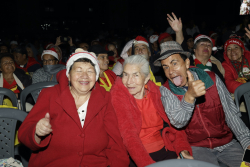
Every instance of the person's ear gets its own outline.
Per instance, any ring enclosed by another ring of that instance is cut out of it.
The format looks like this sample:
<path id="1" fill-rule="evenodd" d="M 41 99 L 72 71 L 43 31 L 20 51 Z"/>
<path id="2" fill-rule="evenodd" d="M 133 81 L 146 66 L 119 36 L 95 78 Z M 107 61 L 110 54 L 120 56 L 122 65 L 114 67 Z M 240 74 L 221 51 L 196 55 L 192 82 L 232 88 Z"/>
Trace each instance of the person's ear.
<path id="1" fill-rule="evenodd" d="M 187 69 L 189 69 L 190 65 L 190 61 L 188 57 L 185 61 L 186 70 Z"/>
<path id="2" fill-rule="evenodd" d="M 193 49 L 194 53 L 196 50 L 197 49 Z"/>
<path id="3" fill-rule="evenodd" d="M 151 76 L 150 72 L 145 79 L 144 85 L 145 84 L 147 84 Z"/>

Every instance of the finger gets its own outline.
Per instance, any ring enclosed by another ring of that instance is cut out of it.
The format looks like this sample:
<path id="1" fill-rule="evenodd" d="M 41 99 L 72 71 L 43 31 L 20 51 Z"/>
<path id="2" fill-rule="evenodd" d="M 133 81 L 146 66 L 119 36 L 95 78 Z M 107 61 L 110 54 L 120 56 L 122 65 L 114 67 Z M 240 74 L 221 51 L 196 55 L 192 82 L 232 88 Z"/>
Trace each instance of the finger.
<path id="1" fill-rule="evenodd" d="M 188 82 L 190 82 L 194 81 L 194 78 L 191 72 L 188 70 L 187 72 L 188 78 Z"/>
<path id="2" fill-rule="evenodd" d="M 172 15 L 167 14 L 168 18 L 172 21 L 174 21 L 172 17 L 170 16 Z"/>
<path id="3" fill-rule="evenodd" d="M 48 121 L 44 121 L 43 123 L 42 121 L 42 126 L 47 128 L 51 128 L 52 127 L 50 123 Z"/>
<path id="4" fill-rule="evenodd" d="M 175 14 L 172 12 L 172 14 L 175 20 L 178 20 Z"/>
<path id="5" fill-rule="evenodd" d="M 181 18 L 179 18 L 179 22 L 182 23 Z"/>
<path id="6" fill-rule="evenodd" d="M 250 34 L 246 33 L 247 37 L 250 38 Z"/>
<path id="7" fill-rule="evenodd" d="M 48 131 L 53 130 L 51 128 L 44 126 L 40 126 L 39 129 L 43 131 Z"/>
<path id="8" fill-rule="evenodd" d="M 180 156 L 178 156 L 177 159 L 180 159 Z"/>
<path id="9" fill-rule="evenodd" d="M 250 28 L 250 24 L 248 24 L 249 30 Z"/>
<path id="10" fill-rule="evenodd" d="M 245 31 L 248 33 L 250 33 L 250 32 L 245 26 Z"/>
<path id="11" fill-rule="evenodd" d="M 50 121 L 50 116 L 48 112 L 47 112 L 45 116 L 45 121 L 46 119 L 49 123 Z"/>

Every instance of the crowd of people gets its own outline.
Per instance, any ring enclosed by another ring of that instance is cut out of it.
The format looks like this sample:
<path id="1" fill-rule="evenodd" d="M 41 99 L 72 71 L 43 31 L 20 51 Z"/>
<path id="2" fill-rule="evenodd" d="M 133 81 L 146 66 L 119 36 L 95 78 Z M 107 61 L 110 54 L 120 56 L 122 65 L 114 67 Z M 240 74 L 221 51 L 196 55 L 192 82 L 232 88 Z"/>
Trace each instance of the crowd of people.
<path id="1" fill-rule="evenodd" d="M 94 39 L 90 42 L 76 40 L 71 37 L 57 37 L 54 42 L 46 41 L 43 48 L 37 40 L 33 42 L 14 40 L 0 45 L 0 82 L 2 87 L 12 90 L 19 97 L 21 91 L 30 85 L 41 82 L 54 81 L 59 83 L 53 87 L 42 89 L 36 103 L 29 101 L 30 111 L 18 131 L 18 138 L 20 142 L 30 148 L 33 152 L 29 161 L 29 166 L 64 166 L 143 167 L 159 161 L 171 159 L 195 159 L 211 163 L 220 166 L 236 167 L 241 165 L 244 150 L 250 149 L 250 138 L 249 123 L 245 115 L 241 116 L 246 110 L 243 102 L 239 111 L 236 107 L 233 95 L 236 88 L 250 80 L 250 54 L 249 50 L 250 28 L 248 15 L 245 17 L 240 25 L 226 29 L 222 27 L 212 32 L 205 29 L 205 24 L 200 30 L 192 19 L 184 29 L 182 20 L 173 13 L 166 16 L 169 26 L 165 32 L 160 33 L 149 29 L 142 34 L 138 34 L 125 39 L 109 38 Z M 10 99 L 5 99 L 4 104 L 11 107 Z M 250 166 L 246 161 L 245 165 Z"/>

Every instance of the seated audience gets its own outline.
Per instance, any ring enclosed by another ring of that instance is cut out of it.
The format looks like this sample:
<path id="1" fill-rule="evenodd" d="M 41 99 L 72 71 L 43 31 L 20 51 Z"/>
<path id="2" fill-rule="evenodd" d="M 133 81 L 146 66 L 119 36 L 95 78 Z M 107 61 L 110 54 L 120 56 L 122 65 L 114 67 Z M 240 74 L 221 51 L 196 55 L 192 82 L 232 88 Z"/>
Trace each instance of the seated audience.
<path id="1" fill-rule="evenodd" d="M 111 88 L 114 83 L 115 79 L 116 79 L 116 75 L 113 71 L 109 70 L 109 66 L 108 51 L 107 51 L 100 45 L 94 45 L 90 47 L 89 52 L 92 52 L 96 54 L 97 59 L 100 66 L 99 82 L 100 86 L 104 88 L 106 91 L 110 91 Z"/>
<path id="2" fill-rule="evenodd" d="M 34 72 L 38 69 L 41 68 L 40 64 L 32 57 L 28 57 L 28 55 L 25 47 L 21 46 L 19 46 L 13 50 L 13 52 L 15 63 L 16 68 L 18 68 L 24 70 L 26 72 L 31 73 L 29 72 Z"/>
<path id="3" fill-rule="evenodd" d="M 158 87 L 150 79 L 149 63 L 146 59 L 139 55 L 134 55 L 125 59 L 122 78 L 118 77 L 117 78 L 111 90 L 111 100 L 115 110 L 118 120 L 118 126 L 125 146 L 130 155 L 131 159 L 130 167 L 143 167 L 158 161 L 169 159 L 175 159 L 179 156 L 180 152 L 184 158 L 193 159 L 190 145 L 187 140 L 185 132 L 176 130 L 172 127 L 166 114 L 165 114 L 163 106 L 161 102 L 161 95 Z"/>
<path id="4" fill-rule="evenodd" d="M 29 43 L 26 45 L 26 49 L 27 51 L 28 57 L 32 57 L 33 58 L 38 62 L 41 64 L 39 59 L 37 58 L 41 55 L 39 55 L 37 50 L 33 44 Z"/>
<path id="5" fill-rule="evenodd" d="M 40 82 L 50 81 L 54 81 L 57 82 L 56 74 L 60 71 L 66 68 L 65 67 L 65 66 L 61 64 L 58 64 L 59 62 L 58 54 L 54 48 L 52 48 L 48 50 L 44 50 L 41 57 L 43 63 L 43 67 L 34 72 L 33 76 L 32 77 L 32 84 Z"/>
<path id="6" fill-rule="evenodd" d="M 9 52 L 9 50 L 7 46 L 8 45 L 2 44 L 0 46 L 0 53 L 5 53 Z"/>
<path id="7" fill-rule="evenodd" d="M 59 84 L 49 88 L 43 89 L 40 94 L 37 102 L 20 127 L 18 133 L 19 141 L 29 147 L 33 152 L 29 161 L 29 166 L 74 166 L 123 167 L 129 166 L 129 159 L 125 148 L 122 141 L 118 127 L 116 115 L 111 103 L 110 93 L 101 88 L 97 81 L 99 77 L 100 70 L 96 56 L 88 52 L 83 51 L 71 55 L 66 65 L 66 69 L 59 72 L 57 76 Z"/>
<path id="8" fill-rule="evenodd" d="M 245 149 L 250 149 L 250 132 L 240 118 L 240 113 L 237 109 L 227 89 L 221 80 L 215 73 L 207 71 L 206 72 L 199 68 L 194 67 L 190 67 L 189 52 L 185 52 L 177 42 L 166 42 L 161 44 L 161 57 L 155 61 L 155 65 L 163 67 L 166 76 L 168 80 L 160 89 L 162 95 L 161 99 L 171 124 L 177 128 L 181 128 L 185 130 L 189 142 L 192 147 L 193 155 L 194 159 L 209 162 L 219 166 L 219 162 L 230 167 L 240 166 L 243 154 Z M 179 102 L 181 101 L 182 105 L 179 105 L 179 111 L 174 111 L 173 113 L 174 104 Z M 233 139 L 233 133 L 238 140 Z M 173 96 L 178 97 L 177 101 Z"/>

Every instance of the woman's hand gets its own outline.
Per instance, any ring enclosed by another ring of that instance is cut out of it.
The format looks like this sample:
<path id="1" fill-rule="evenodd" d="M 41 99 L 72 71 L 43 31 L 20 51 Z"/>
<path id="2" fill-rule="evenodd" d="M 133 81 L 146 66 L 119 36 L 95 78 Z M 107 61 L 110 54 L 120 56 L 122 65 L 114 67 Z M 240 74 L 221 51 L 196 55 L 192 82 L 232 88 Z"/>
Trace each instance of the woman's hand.
<path id="1" fill-rule="evenodd" d="M 250 32 L 245 26 L 245 29 L 246 33 L 245 33 L 250 40 Z M 248 24 L 249 30 L 250 28 L 250 24 Z"/>
<path id="2" fill-rule="evenodd" d="M 55 45 L 58 46 L 62 44 L 61 39 L 60 41 L 61 36 L 60 36 L 56 38 L 56 42 Z"/>
<path id="3" fill-rule="evenodd" d="M 183 150 L 182 152 L 181 150 L 181 153 L 184 159 L 194 159 L 193 156 L 191 156 L 187 150 Z M 180 159 L 179 155 L 177 159 Z"/>
<path id="4" fill-rule="evenodd" d="M 178 19 L 172 11 L 172 13 L 173 17 L 170 16 L 172 15 L 167 14 L 168 17 L 167 18 L 169 24 L 175 32 L 183 31 L 182 30 L 182 23 L 181 18 Z"/>
<path id="5" fill-rule="evenodd" d="M 70 40 L 68 42 L 70 46 L 73 46 L 74 45 L 71 37 L 69 36 L 68 36 Z"/>
<path id="6" fill-rule="evenodd" d="M 37 142 L 39 145 L 41 141 L 41 137 L 43 137 L 51 133 L 52 131 L 50 121 L 50 117 L 49 113 L 46 113 L 45 117 L 39 120 L 36 126 L 35 137 L 36 142 Z"/>

